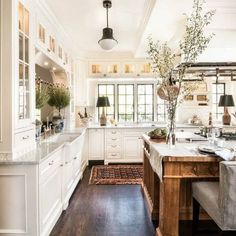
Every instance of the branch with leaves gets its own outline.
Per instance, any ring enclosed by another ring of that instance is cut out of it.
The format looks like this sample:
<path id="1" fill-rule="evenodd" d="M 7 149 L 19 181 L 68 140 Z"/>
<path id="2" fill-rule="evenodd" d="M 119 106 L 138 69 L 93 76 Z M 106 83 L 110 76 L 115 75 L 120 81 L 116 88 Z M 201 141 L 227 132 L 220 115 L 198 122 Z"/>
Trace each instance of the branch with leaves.
<path id="1" fill-rule="evenodd" d="M 147 50 L 152 67 L 154 73 L 159 75 L 160 81 L 160 85 L 158 89 L 158 95 L 163 99 L 168 101 L 168 111 L 169 119 L 173 120 L 170 125 L 170 129 L 174 129 L 174 125 L 173 123 L 175 119 L 177 106 L 183 101 L 183 97 L 190 94 L 197 87 L 191 84 L 192 87 L 188 87 L 183 82 L 184 77 L 187 69 L 194 63 L 207 47 L 214 34 L 205 35 L 205 28 L 211 23 L 215 10 L 211 11 L 203 12 L 204 0 L 194 0 L 193 5 L 193 10 L 190 16 L 187 16 L 187 21 L 185 28 L 185 34 L 183 38 L 179 43 L 179 48 L 176 49 L 181 53 L 177 54 L 168 46 L 167 42 L 162 44 L 158 41 L 154 42 L 151 36 L 148 39 L 148 52 Z M 178 62 L 182 60 L 182 64 Z"/>

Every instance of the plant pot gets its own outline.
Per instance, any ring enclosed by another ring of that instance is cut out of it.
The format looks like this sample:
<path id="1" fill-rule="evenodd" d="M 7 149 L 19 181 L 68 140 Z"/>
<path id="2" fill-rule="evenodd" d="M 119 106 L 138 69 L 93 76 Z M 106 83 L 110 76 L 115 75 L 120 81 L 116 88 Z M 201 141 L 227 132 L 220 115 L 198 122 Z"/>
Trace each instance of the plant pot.
<path id="1" fill-rule="evenodd" d="M 64 120 L 60 115 L 58 116 L 54 116 L 52 119 L 52 123 L 55 128 L 55 132 L 58 133 L 62 132 L 64 128 Z"/>
<path id="2" fill-rule="evenodd" d="M 37 125 L 35 131 L 35 136 L 36 140 L 39 140 L 41 135 L 41 125 Z"/>

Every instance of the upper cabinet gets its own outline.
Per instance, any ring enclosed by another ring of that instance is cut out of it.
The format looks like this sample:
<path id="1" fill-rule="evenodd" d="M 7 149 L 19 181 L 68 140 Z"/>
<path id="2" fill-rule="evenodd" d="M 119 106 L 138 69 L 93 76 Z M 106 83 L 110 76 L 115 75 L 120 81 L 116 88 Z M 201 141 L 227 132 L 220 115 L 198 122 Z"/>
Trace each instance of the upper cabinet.
<path id="1" fill-rule="evenodd" d="M 20 2 L 18 4 L 18 44 L 19 48 L 17 60 L 18 64 L 18 77 L 17 75 L 18 80 L 16 84 L 19 86 L 15 89 L 18 91 L 18 95 L 16 98 L 16 104 L 18 104 L 18 110 L 17 108 L 18 113 L 17 118 L 19 122 L 17 122 L 17 128 L 21 127 L 22 122 L 24 127 L 26 125 L 26 121 L 32 118 L 31 106 L 32 78 L 32 69 L 33 65 L 31 59 L 30 52 L 31 48 L 30 47 L 31 43 L 30 28 L 30 14 L 28 9 Z"/>
<path id="2" fill-rule="evenodd" d="M 150 63 L 144 60 L 142 61 L 131 60 L 129 61 L 105 61 L 101 62 L 95 61 L 90 61 L 89 64 L 89 69 L 88 73 L 89 77 L 103 78 L 106 77 L 110 78 L 111 77 L 123 77 L 121 78 L 128 77 L 126 78 L 133 77 L 153 77 L 153 74 Z"/>
<path id="3" fill-rule="evenodd" d="M 63 45 L 62 41 L 59 39 L 61 39 L 48 23 L 44 23 L 45 20 L 42 16 L 41 19 L 38 15 L 36 26 L 37 26 L 37 34 L 36 47 L 46 55 L 53 61 L 55 62 L 67 71 L 70 72 L 71 68 L 69 57 L 70 59 L 71 57 Z"/>

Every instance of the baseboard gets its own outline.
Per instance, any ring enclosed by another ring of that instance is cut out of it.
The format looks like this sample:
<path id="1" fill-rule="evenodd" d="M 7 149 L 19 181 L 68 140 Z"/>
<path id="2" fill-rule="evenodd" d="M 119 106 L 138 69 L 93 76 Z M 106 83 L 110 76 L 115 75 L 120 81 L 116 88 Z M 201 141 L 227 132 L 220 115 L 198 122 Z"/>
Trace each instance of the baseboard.
<path id="1" fill-rule="evenodd" d="M 89 160 L 89 167 L 96 165 L 104 165 L 104 160 Z"/>

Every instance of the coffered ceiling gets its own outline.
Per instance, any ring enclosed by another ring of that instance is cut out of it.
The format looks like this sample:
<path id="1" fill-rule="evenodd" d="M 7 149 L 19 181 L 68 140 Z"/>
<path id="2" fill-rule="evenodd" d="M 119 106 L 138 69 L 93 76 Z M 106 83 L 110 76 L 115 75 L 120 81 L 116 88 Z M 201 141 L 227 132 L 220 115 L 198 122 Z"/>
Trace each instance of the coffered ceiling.
<path id="1" fill-rule="evenodd" d="M 183 13 L 190 13 L 192 8 L 193 0 L 183 0 L 179 1 L 175 0 L 112 0 L 113 5 L 109 12 L 109 22 L 114 31 L 114 36 L 120 44 L 112 50 L 112 54 L 123 53 L 128 53 L 137 57 L 146 57 L 147 37 L 151 34 L 156 40 L 168 41 L 171 46 L 175 47 L 183 35 L 184 29 L 185 17 Z M 105 10 L 102 5 L 102 0 L 40 0 L 45 2 L 76 46 L 79 54 L 84 53 L 88 55 L 102 54 L 103 52 L 100 48 L 97 42 L 102 37 L 102 29 L 106 26 Z M 206 0 L 206 10 L 211 9 L 216 9 L 216 14 L 213 21 L 207 31 L 216 33 L 207 52 L 202 56 L 202 60 L 221 60 L 224 58 L 214 58 L 229 52 L 225 59 L 232 61 L 236 61 L 236 0 Z M 213 58 L 209 59 L 209 53 Z"/>

